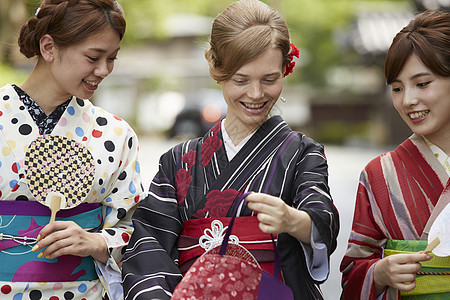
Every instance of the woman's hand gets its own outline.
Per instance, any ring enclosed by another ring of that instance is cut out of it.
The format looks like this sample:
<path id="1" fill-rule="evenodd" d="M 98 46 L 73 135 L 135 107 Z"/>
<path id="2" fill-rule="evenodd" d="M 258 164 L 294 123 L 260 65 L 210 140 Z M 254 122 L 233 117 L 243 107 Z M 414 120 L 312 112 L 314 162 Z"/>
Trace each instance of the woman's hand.
<path id="1" fill-rule="evenodd" d="M 377 294 L 378 295 L 382 293 L 388 286 L 398 290 L 407 291 L 413 290 L 416 286 L 415 277 L 416 279 L 416 274 L 422 267 L 420 263 L 422 261 L 426 261 L 432 259 L 432 256 L 424 253 L 407 253 L 403 254 L 399 254 L 387 256 L 375 264 L 374 269 L 374 282 Z"/>
<path id="2" fill-rule="evenodd" d="M 306 212 L 290 207 L 280 198 L 270 195 L 262 193 L 255 193 L 253 192 L 244 199 L 248 202 L 248 207 L 258 213 L 257 217 L 260 223 L 259 226 L 262 231 L 266 233 L 278 234 L 284 232 L 289 234 L 303 242 L 308 244 L 310 243 L 311 227 L 312 222 L 310 217 Z"/>
<path id="3" fill-rule="evenodd" d="M 39 242 L 31 249 L 34 251 L 44 250 L 37 256 L 40 257 L 55 258 L 64 255 L 73 255 L 82 257 L 91 256 L 95 259 L 106 264 L 109 256 L 106 242 L 100 234 L 96 233 L 90 233 L 84 230 L 73 221 L 54 221 L 43 228 L 39 234 Z"/>

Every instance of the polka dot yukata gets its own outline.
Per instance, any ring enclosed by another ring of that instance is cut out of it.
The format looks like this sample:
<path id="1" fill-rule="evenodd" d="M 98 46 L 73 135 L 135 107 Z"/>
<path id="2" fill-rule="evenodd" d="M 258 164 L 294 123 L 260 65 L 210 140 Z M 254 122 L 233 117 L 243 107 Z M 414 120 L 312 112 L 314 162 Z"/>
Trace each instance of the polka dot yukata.
<path id="1" fill-rule="evenodd" d="M 110 257 L 106 267 L 120 272 L 122 254 L 132 232 L 131 219 L 135 206 L 145 195 L 140 176 L 140 166 L 138 162 L 138 139 L 131 127 L 123 120 L 95 106 L 90 101 L 73 98 L 66 104 L 67 107 L 56 125 L 51 132 L 52 135 L 63 136 L 72 139 L 88 148 L 95 160 L 95 172 L 94 183 L 85 202 L 102 204 L 103 228 L 101 232 L 108 245 Z M 0 201 L 16 201 L 23 200 L 36 201 L 29 191 L 24 174 L 24 165 L 25 153 L 29 144 L 40 135 L 38 127 L 13 87 L 8 84 L 0 89 Z M 88 281 L 58 282 L 12 282 L 0 281 L 0 299 L 31 299 L 35 300 L 44 299 L 58 300 L 69 299 L 100 299 L 104 293 L 103 277 L 98 267 L 96 269 L 100 279 Z M 5 225 L 0 218 L 0 234 Z"/>

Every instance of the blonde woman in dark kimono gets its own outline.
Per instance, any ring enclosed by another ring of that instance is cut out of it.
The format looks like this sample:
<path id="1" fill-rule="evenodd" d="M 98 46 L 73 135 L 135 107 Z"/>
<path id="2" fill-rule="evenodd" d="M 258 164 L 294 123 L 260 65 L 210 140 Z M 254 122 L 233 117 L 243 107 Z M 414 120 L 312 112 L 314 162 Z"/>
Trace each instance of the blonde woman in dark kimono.
<path id="1" fill-rule="evenodd" d="M 266 271 L 273 272 L 273 252 L 269 233 L 276 234 L 281 257 L 282 280 L 293 290 L 296 299 L 322 299 L 319 284 L 325 281 L 329 272 L 329 256 L 335 249 L 339 224 L 338 215 L 333 205 L 328 185 L 327 163 L 322 146 L 302 133 L 291 130 L 280 116 L 270 116 L 270 111 L 281 96 L 283 77 L 292 71 L 294 56 L 298 55 L 296 47 L 291 45 L 287 25 L 278 12 L 258 0 L 245 0 L 232 3 L 213 22 L 209 48 L 206 52 L 212 78 L 220 84 L 227 107 L 227 117 L 213 126 L 205 136 L 179 144 L 163 155 L 160 160 L 159 170 L 151 184 L 149 195 L 136 211 L 133 221 L 135 230 L 124 258 L 123 278 L 126 299 L 169 299 L 182 276 L 197 257 L 214 245 L 213 241 L 222 237 L 201 235 L 216 228 L 223 229 L 237 204 L 239 196 L 248 191 L 253 191 L 238 208 L 238 216 L 233 231 L 243 246 L 248 248 Z"/>

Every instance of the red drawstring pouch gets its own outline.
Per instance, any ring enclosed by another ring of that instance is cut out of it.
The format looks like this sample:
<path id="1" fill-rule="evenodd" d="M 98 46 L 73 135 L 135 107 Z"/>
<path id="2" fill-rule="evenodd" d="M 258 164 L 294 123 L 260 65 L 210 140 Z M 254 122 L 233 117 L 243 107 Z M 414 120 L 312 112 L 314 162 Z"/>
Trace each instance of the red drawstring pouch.
<path id="1" fill-rule="evenodd" d="M 221 245 L 214 248 L 206 252 L 197 259 L 189 269 L 181 281 L 175 289 L 171 299 L 179 300 L 186 299 L 244 299 L 248 300 L 255 299 L 262 300 L 267 299 L 294 300 L 292 290 L 280 280 L 281 276 L 279 253 L 275 242 L 272 235 L 272 242 L 274 249 L 275 259 L 273 275 L 261 269 L 257 261 L 248 250 L 238 244 L 228 243 L 236 215 L 235 211 L 228 227 Z M 245 193 L 240 197 L 239 202 L 240 203 L 249 193 Z"/>

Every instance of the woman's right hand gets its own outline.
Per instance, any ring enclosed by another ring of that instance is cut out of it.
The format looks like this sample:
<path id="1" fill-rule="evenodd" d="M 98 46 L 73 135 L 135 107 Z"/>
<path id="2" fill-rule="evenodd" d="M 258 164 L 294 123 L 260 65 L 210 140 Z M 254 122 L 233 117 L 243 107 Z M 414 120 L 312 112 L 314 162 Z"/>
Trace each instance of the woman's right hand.
<path id="1" fill-rule="evenodd" d="M 416 286 L 416 281 L 415 283 L 416 274 L 422 267 L 420 263 L 422 261 L 427 261 L 433 258 L 432 256 L 424 253 L 407 253 L 403 254 L 396 254 L 385 257 L 375 264 L 374 269 L 374 282 L 377 294 L 378 295 L 382 293 L 386 288 L 391 287 L 403 291 L 412 291 Z"/>
<path id="2" fill-rule="evenodd" d="M 41 251 L 38 257 L 46 257 L 50 259 L 58 257 L 62 255 L 73 255 L 82 257 L 91 256 L 95 259 L 103 263 L 106 263 L 109 257 L 107 243 L 100 233 L 91 233 L 86 231 L 73 221 L 54 221 L 42 228 L 39 234 L 38 243 L 33 247 L 32 251 Z"/>

